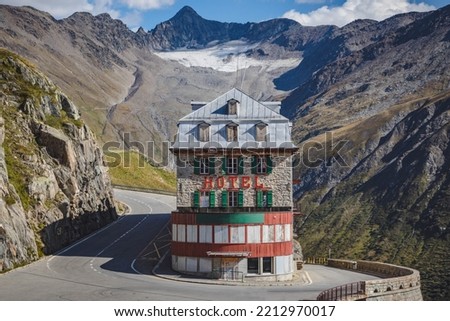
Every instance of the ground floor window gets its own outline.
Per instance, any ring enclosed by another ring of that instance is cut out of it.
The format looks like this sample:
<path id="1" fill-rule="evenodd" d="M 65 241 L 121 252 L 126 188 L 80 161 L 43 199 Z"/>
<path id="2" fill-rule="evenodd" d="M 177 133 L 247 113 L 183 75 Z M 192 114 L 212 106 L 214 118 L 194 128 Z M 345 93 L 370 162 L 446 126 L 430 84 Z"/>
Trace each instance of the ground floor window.
<path id="1" fill-rule="evenodd" d="M 247 273 L 250 274 L 258 274 L 259 272 L 259 258 L 248 258 L 247 261 Z"/>
<path id="2" fill-rule="evenodd" d="M 264 257 L 262 258 L 248 258 L 247 261 L 247 273 L 250 274 L 255 274 L 268 273 L 273 274 L 273 257 Z"/>
<path id="3" fill-rule="evenodd" d="M 271 257 L 265 257 L 263 258 L 262 259 L 262 272 L 265 273 L 273 273 L 273 258 Z"/>

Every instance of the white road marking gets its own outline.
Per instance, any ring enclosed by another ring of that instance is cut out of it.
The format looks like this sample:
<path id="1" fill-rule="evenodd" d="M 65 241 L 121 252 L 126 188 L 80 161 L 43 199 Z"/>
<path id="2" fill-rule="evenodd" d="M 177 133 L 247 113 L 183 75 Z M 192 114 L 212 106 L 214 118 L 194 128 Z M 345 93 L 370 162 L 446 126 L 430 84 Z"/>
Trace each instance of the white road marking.
<path id="1" fill-rule="evenodd" d="M 306 270 L 304 273 L 306 277 L 307 281 L 306 285 L 311 285 L 313 282 L 309 275 L 309 274 Z"/>

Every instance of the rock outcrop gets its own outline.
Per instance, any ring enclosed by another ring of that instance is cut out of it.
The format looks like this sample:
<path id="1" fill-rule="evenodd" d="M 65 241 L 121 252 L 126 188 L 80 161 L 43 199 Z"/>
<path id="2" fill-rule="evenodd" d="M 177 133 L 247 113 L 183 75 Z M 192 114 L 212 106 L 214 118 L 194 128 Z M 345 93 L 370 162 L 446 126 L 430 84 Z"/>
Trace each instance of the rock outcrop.
<path id="1" fill-rule="evenodd" d="M 95 230 L 117 219 L 109 177 L 103 163 L 103 155 L 90 130 L 81 120 L 77 108 L 55 85 L 26 61 L 18 56 L 6 50 L 0 50 L 0 82 L 2 89 L 0 96 L 0 265 L 0 272 L 32 261 L 44 254 L 50 254 Z"/>

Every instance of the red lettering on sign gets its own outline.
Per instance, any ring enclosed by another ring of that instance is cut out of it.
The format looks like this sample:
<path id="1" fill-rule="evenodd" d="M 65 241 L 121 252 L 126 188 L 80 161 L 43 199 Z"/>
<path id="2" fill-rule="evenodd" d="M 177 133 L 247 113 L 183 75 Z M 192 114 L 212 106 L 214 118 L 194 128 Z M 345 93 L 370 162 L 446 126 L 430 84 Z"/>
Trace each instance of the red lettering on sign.
<path id="1" fill-rule="evenodd" d="M 248 176 L 242 176 L 241 181 L 241 187 L 245 189 L 247 189 L 251 187 L 251 178 Z"/>
<path id="2" fill-rule="evenodd" d="M 235 186 L 235 184 L 238 179 L 238 177 L 236 176 L 229 176 L 228 179 L 230 184 L 229 188 L 230 188 L 234 189 L 238 187 Z"/>
<path id="3" fill-rule="evenodd" d="M 247 189 L 252 187 L 256 189 L 265 189 L 264 184 L 259 181 L 259 176 L 254 176 L 253 178 L 250 176 L 220 176 L 216 178 L 210 177 L 205 177 L 203 183 L 203 190 L 210 190 L 214 188 L 219 189 L 227 188 L 234 189 L 240 188 Z"/>
<path id="4" fill-rule="evenodd" d="M 264 187 L 263 183 L 259 183 L 259 178 L 260 177 L 256 176 L 255 177 L 254 185 L 255 189 L 263 189 Z"/>
<path id="5" fill-rule="evenodd" d="M 225 182 L 225 180 L 223 176 L 221 176 L 217 178 L 216 183 L 218 189 L 220 189 L 224 188 Z"/>
<path id="6" fill-rule="evenodd" d="M 212 189 L 213 187 L 213 179 L 208 177 L 205 177 L 203 184 L 203 189 Z"/>

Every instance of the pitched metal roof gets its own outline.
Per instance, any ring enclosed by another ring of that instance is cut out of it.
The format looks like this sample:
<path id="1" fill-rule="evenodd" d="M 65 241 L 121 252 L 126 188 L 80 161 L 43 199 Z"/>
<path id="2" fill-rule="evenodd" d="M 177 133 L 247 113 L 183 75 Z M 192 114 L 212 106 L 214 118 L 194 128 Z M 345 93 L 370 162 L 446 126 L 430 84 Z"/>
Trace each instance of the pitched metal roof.
<path id="1" fill-rule="evenodd" d="M 232 120 L 249 119 L 280 120 L 284 120 L 288 121 L 288 119 L 270 108 L 257 101 L 235 88 L 234 88 L 203 106 L 180 119 L 180 122 L 187 121 L 204 120 L 202 121 L 215 120 Z M 232 99 L 239 101 L 240 105 L 237 115 L 229 115 L 227 109 L 228 101 Z"/>

